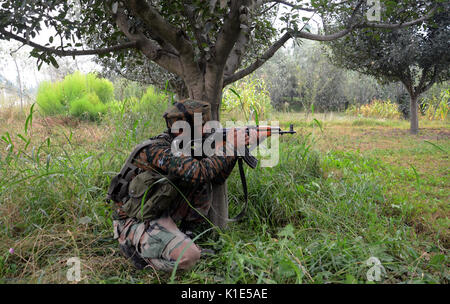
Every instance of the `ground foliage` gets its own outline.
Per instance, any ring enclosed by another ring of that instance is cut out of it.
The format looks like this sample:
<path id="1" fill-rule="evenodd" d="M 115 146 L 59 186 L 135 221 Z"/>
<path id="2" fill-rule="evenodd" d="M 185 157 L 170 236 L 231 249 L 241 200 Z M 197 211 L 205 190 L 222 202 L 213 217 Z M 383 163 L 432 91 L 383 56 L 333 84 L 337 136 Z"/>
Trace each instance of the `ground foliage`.
<path id="1" fill-rule="evenodd" d="M 138 111 L 131 102 L 105 120 L 97 123 L 62 117 L 42 118 L 33 107 L 24 113 L 13 109 L 1 111 L 1 119 L 9 123 L 1 126 L 0 156 L 0 218 L 2 231 L 0 235 L 1 282 L 65 282 L 67 258 L 78 256 L 82 262 L 82 282 L 99 283 L 162 283 L 166 282 L 189 283 L 365 283 L 369 267 L 365 262 L 373 255 L 380 260 L 386 271 L 381 283 L 413 282 L 432 283 L 448 283 L 449 222 L 448 217 L 448 169 L 449 133 L 447 124 L 440 122 L 423 122 L 424 128 L 420 137 L 408 134 L 406 122 L 399 120 L 356 119 L 348 116 L 315 114 L 307 119 L 300 113 L 274 113 L 284 128 L 293 123 L 298 134 L 281 140 L 279 164 L 273 168 L 247 169 L 250 207 L 244 222 L 230 225 L 227 231 L 204 234 L 197 242 L 203 247 L 214 249 L 218 254 L 203 259 L 190 271 L 173 276 L 152 271 L 137 271 L 119 254 L 117 244 L 112 238 L 110 210 L 103 200 L 109 182 L 135 144 L 163 130 L 165 126 L 160 116 L 165 108 L 163 103 L 154 104 L 154 111 Z M 235 215 L 239 211 L 242 192 L 238 175 L 235 171 L 229 181 L 230 213 Z M 210 227 L 205 225 L 195 232 L 199 233 Z"/>

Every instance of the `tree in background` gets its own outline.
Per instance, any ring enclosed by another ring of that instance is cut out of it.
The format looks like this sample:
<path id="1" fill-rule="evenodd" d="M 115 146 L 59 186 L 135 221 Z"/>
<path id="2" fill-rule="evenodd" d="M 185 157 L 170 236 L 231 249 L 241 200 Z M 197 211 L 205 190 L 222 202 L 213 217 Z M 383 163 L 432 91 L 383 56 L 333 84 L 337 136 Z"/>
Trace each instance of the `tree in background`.
<path id="1" fill-rule="evenodd" d="M 363 9 L 365 0 L 353 1 L 322 1 L 230 0 L 190 1 L 102 0 L 78 0 L 79 6 L 72 1 L 61 0 L 45 1 L 9 1 L 0 1 L 0 39 L 12 39 L 34 47 L 31 55 L 37 58 L 39 68 L 43 62 L 57 65 L 54 56 L 69 56 L 88 55 L 111 56 L 124 67 L 133 62 L 140 63 L 152 61 L 165 70 L 181 78 L 185 87 L 186 96 L 211 102 L 213 120 L 218 119 L 223 87 L 250 74 L 260 67 L 288 41 L 294 37 L 322 41 L 331 41 L 345 36 L 353 31 L 368 27 L 383 28 L 398 28 L 422 23 L 437 10 L 432 2 L 418 13 L 408 10 L 408 22 L 388 23 L 389 16 L 383 16 L 381 22 L 371 22 L 366 19 L 367 11 Z M 312 34 L 305 25 L 311 20 L 303 13 L 309 13 L 319 16 L 330 14 L 339 16 L 343 23 L 326 34 Z M 225 185 L 216 185 L 214 191 L 212 220 L 221 227 L 225 226 L 228 215 Z M 42 31 L 43 24 L 56 32 L 50 37 L 47 44 L 38 44 L 35 39 Z M 396 2 L 389 1 L 385 3 L 394 13 L 406 10 L 410 1 L 405 0 Z M 278 31 L 271 22 L 277 15 L 277 10 L 280 5 L 290 8 L 278 18 L 285 25 Z M 84 49 L 82 45 L 88 45 L 92 49 Z"/>
<path id="2" fill-rule="evenodd" d="M 19 98 L 20 104 L 22 108 L 25 100 L 29 98 L 29 88 L 26 87 L 24 77 L 26 66 L 34 63 L 29 58 L 29 53 L 22 49 L 20 43 L 16 42 L 11 42 L 9 43 L 5 43 L 0 46 L 0 69 L 1 67 L 0 75 L 6 80 L 7 76 L 10 82 L 9 89 L 16 91 Z M 3 81 L 5 86 L 7 85 L 6 81 Z M 14 80 L 12 79 L 12 75 L 15 75 Z M 7 75 L 10 73 L 11 75 Z"/>
<path id="3" fill-rule="evenodd" d="M 330 51 L 328 44 L 314 41 L 298 41 L 297 45 L 278 52 L 260 69 L 256 72 L 256 76 L 264 79 L 271 97 L 273 106 L 279 109 L 285 109 L 287 104 L 293 110 L 309 112 L 313 104 L 315 111 L 341 111 L 352 105 L 366 104 L 375 99 L 385 99 L 398 100 L 404 90 L 401 83 L 381 84 L 372 76 L 337 67 L 329 61 Z"/>
<path id="4" fill-rule="evenodd" d="M 410 130 L 413 134 L 418 134 L 418 99 L 420 95 L 428 90 L 435 84 L 450 79 L 450 15 L 448 14 L 450 6 L 447 1 L 444 7 L 439 9 L 437 13 L 420 27 L 411 27 L 393 30 L 377 29 L 365 29 L 352 34 L 339 41 L 333 41 L 331 45 L 333 52 L 332 60 L 340 66 L 366 74 L 374 76 L 385 83 L 401 81 L 409 94 L 410 100 L 409 114 L 411 123 Z M 402 22 L 406 12 L 396 15 L 390 15 L 389 22 Z M 415 5 L 405 10 L 415 10 L 422 5 L 426 5 L 430 1 L 411 1 Z"/>
<path id="5" fill-rule="evenodd" d="M 286 102 L 287 102 L 291 105 L 295 104 L 298 100 L 298 70 L 299 66 L 292 54 L 291 50 L 281 50 L 274 55 L 262 68 L 256 71 L 255 76 L 264 79 L 268 90 L 270 94 L 271 101 L 273 106 L 278 109 L 283 109 Z"/>

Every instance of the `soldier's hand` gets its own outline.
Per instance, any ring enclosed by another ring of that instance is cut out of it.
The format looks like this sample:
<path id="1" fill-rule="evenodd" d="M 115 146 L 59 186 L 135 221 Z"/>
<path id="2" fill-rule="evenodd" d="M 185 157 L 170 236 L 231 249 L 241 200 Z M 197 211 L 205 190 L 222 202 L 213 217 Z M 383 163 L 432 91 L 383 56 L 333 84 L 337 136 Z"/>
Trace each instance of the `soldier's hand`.
<path id="1" fill-rule="evenodd" d="M 253 129 L 250 129 L 249 143 L 252 147 L 260 143 L 266 139 L 269 136 L 267 131 L 262 130 L 258 130 L 251 128 Z"/>
<path id="2" fill-rule="evenodd" d="M 249 144 L 249 136 L 246 134 L 244 129 L 238 128 L 231 128 L 227 134 L 227 136 L 225 142 L 221 142 L 220 144 L 216 146 L 216 149 L 222 149 L 223 145 L 226 145 L 226 148 L 225 155 L 234 155 L 234 151 L 244 151 L 245 146 Z"/>
<path id="3" fill-rule="evenodd" d="M 227 143 L 231 144 L 232 147 L 236 149 L 244 148 L 245 146 L 249 144 L 249 136 L 248 136 L 243 128 L 231 128 L 227 135 L 227 140 L 226 138 Z"/>

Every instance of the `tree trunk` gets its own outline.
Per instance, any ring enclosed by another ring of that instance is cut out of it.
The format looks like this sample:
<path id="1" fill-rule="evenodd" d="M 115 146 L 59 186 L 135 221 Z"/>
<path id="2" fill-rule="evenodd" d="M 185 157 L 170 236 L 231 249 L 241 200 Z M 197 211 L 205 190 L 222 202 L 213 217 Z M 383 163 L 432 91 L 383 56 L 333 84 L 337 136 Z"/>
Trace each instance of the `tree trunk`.
<path id="1" fill-rule="evenodd" d="M 411 94 L 410 97 L 410 132 L 413 134 L 417 134 L 418 132 L 418 105 L 417 101 L 419 96 Z"/>
<path id="2" fill-rule="evenodd" d="M 227 225 L 228 219 L 228 205 L 227 186 L 226 182 L 223 184 L 213 184 L 213 199 L 211 208 L 208 216 L 212 222 L 220 228 L 225 229 Z M 213 120 L 220 121 L 220 113 L 219 113 L 222 95 L 221 90 L 216 96 L 215 102 L 212 102 L 212 116 Z"/>
<path id="3" fill-rule="evenodd" d="M 186 86 L 189 93 L 189 97 L 194 99 L 206 101 L 211 104 L 211 109 L 212 119 L 215 120 L 220 121 L 220 108 L 222 96 L 222 76 L 223 72 L 217 70 L 217 67 L 213 66 L 208 66 L 207 71 L 203 77 L 203 83 L 194 82 L 196 87 L 190 86 L 188 81 L 185 81 Z M 228 211 L 227 188 L 226 182 L 223 184 L 213 184 L 213 201 L 208 216 L 212 223 L 222 229 L 226 228 L 228 220 Z"/>
<path id="4" fill-rule="evenodd" d="M 15 57 L 13 55 L 13 58 L 15 65 L 17 73 L 17 79 L 19 88 L 19 92 L 20 102 L 21 109 L 23 109 L 23 90 L 22 86 L 21 75 L 20 70 Z"/>

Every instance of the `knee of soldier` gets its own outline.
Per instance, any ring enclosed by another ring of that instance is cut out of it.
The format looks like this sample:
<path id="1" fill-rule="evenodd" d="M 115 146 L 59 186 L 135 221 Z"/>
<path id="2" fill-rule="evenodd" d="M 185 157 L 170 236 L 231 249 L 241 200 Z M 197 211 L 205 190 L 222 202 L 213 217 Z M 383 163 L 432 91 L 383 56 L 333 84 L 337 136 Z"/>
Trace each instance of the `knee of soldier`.
<path id="1" fill-rule="evenodd" d="M 188 269 L 194 266 L 196 263 L 200 258 L 201 252 L 198 246 L 190 241 L 191 240 L 185 240 L 181 245 L 174 249 L 170 255 L 172 260 L 177 260 L 181 254 L 182 256 L 179 263 L 178 268 L 181 269 Z M 187 247 L 188 247 L 184 252 L 182 255 L 182 251 Z"/>

